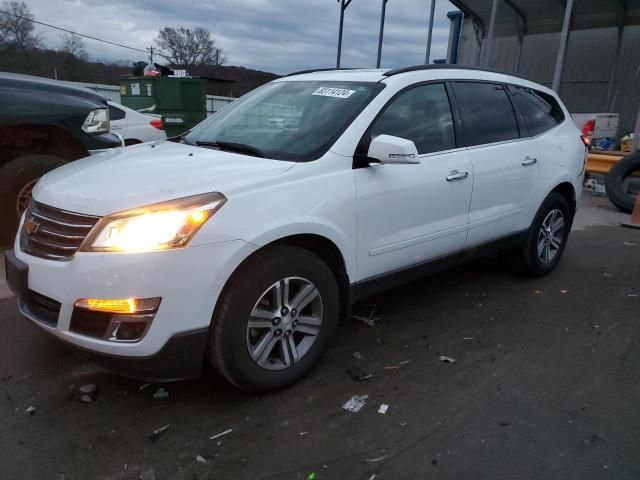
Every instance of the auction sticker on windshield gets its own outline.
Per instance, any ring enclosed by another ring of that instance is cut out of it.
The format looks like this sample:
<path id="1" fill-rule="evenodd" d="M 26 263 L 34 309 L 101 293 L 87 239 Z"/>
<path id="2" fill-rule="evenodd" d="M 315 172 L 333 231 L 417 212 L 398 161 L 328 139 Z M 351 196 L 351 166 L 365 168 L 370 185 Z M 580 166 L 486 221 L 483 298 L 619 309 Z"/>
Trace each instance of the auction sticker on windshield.
<path id="1" fill-rule="evenodd" d="M 314 91 L 312 95 L 318 96 L 322 96 L 340 98 L 347 98 L 351 96 L 355 91 L 355 90 L 327 87 L 321 87 Z"/>

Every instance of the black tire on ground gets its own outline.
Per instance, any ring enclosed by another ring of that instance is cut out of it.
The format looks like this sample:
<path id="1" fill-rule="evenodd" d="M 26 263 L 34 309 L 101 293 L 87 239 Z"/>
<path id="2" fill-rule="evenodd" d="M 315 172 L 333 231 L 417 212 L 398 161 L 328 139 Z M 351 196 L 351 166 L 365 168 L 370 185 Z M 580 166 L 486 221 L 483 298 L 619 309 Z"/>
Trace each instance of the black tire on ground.
<path id="1" fill-rule="evenodd" d="M 48 155 L 33 154 L 19 157 L 12 160 L 0 167 L 0 217 L 2 221 L 0 225 L 0 245 L 7 246 L 11 244 L 15 237 L 19 219 L 16 207 L 18 195 L 24 186 L 37 179 L 49 171 L 65 164 L 67 161 L 59 157 Z"/>
<path id="2" fill-rule="evenodd" d="M 518 264 L 522 272 L 534 276 L 542 276 L 551 272 L 557 265 L 565 249 L 573 219 L 571 210 L 565 198 L 559 193 L 553 192 L 546 197 L 535 216 L 527 235 L 526 239 L 520 252 Z M 564 230 L 560 236 L 561 242 L 559 247 L 554 257 L 546 263 L 541 260 L 539 253 L 539 240 L 543 223 L 550 213 L 555 210 L 559 210 L 563 214 Z"/>
<path id="3" fill-rule="evenodd" d="M 290 386 L 305 376 L 316 364 L 334 336 L 339 318 L 339 297 L 338 284 L 332 271 L 318 256 L 302 248 L 284 245 L 271 247 L 247 260 L 233 275 L 222 293 L 213 316 L 207 355 L 213 367 L 239 389 L 249 392 L 262 392 L 278 390 Z M 252 309 L 265 291 L 275 283 L 287 277 L 301 277 L 309 280 L 318 288 L 322 301 L 322 324 L 315 341 L 307 352 L 299 361 L 281 370 L 268 370 L 255 363 L 249 352 L 247 344 L 247 326 Z"/>
<path id="4" fill-rule="evenodd" d="M 620 210 L 627 213 L 631 213 L 634 207 L 635 202 L 635 198 L 626 191 L 623 187 L 625 179 L 635 171 L 640 171 L 640 152 L 623 157 L 608 173 L 605 180 L 606 193 L 611 202 Z"/>

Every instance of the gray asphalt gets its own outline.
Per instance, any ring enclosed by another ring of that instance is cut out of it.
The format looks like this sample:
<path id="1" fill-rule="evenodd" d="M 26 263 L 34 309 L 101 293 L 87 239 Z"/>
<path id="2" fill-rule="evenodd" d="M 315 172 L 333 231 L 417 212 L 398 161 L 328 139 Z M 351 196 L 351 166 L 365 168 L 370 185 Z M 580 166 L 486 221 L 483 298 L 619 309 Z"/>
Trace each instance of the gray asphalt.
<path id="1" fill-rule="evenodd" d="M 0 479 L 6 479 L 204 479 L 307 479 L 312 472 L 317 479 L 616 479 L 640 479 L 640 231 L 617 227 L 620 217 L 605 200 L 587 197 L 564 257 L 554 274 L 542 279 L 523 278 L 498 261 L 480 261 L 371 298 L 364 302 L 378 305 L 381 319 L 373 328 L 353 319 L 341 326 L 337 339 L 317 369 L 302 383 L 276 395 L 250 396 L 238 392 L 210 372 L 195 381 L 150 386 L 101 370 L 19 317 L 14 298 L 0 299 Z M 99 387 L 93 403 L 78 402 L 78 387 L 91 382 Z M 360 413 L 349 413 L 341 407 L 352 395 L 369 395 Z M 345 371 L 358 366 L 373 377 L 356 383 Z M 148 435 L 165 424 L 170 426 L 155 442 Z M 153 393 L 162 386 L 170 393 L 167 399 L 153 399 Z M 457 359 L 452 365 L 438 361 L 441 354 Z M 390 405 L 387 414 L 376 413 L 381 402 Z M 229 429 L 234 431 L 213 441 L 209 437 Z M 31 417 L 24 412 L 31 405 L 37 409 Z"/>

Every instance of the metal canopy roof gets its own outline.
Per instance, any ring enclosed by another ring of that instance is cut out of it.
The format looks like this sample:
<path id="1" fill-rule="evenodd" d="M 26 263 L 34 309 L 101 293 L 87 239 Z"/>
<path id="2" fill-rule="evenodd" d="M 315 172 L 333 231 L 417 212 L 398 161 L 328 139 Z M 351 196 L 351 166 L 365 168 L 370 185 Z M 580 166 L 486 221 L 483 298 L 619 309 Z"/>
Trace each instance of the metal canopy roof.
<path id="1" fill-rule="evenodd" d="M 495 31 L 495 36 L 506 36 L 556 32 L 561 32 L 566 0 L 499 0 L 496 14 Z M 640 0 L 575 0 L 570 26 L 571 30 L 640 25 Z M 486 37 L 489 29 L 492 0 L 449 0 L 468 17 L 472 18 L 479 28 L 481 36 Z"/>

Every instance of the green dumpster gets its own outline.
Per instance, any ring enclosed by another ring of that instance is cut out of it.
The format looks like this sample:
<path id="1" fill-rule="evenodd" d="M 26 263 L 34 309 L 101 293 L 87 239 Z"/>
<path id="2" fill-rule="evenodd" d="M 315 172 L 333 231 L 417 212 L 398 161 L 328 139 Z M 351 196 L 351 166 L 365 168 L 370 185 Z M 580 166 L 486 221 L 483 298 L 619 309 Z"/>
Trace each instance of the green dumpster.
<path id="1" fill-rule="evenodd" d="M 205 79 L 161 76 L 156 77 L 144 76 L 142 77 L 129 77 L 121 79 L 120 84 L 121 103 L 130 108 L 145 113 L 160 114 L 167 136 L 170 137 L 182 134 L 206 118 Z"/>

